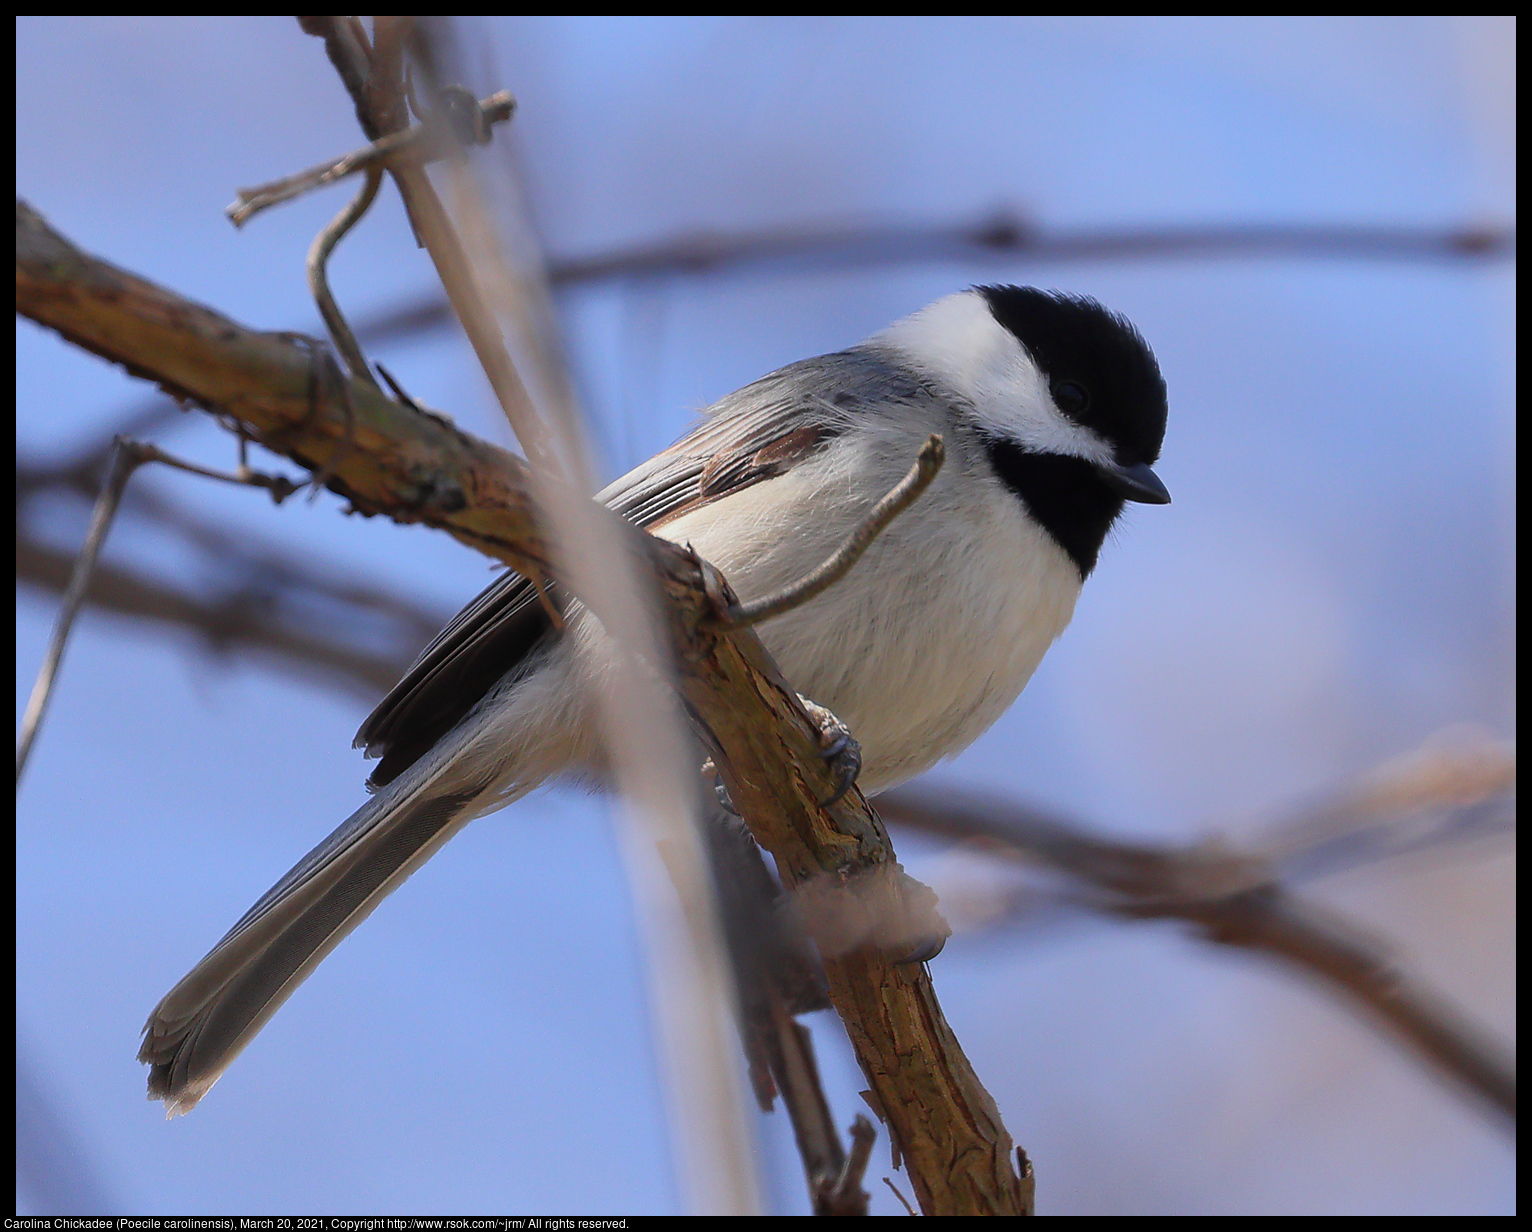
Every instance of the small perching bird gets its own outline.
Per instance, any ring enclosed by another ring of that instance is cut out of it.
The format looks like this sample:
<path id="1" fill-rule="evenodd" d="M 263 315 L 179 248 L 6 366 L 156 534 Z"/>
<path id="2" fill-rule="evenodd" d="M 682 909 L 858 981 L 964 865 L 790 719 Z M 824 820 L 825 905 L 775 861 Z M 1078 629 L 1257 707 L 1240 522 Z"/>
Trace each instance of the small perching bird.
<path id="1" fill-rule="evenodd" d="M 851 572 L 818 596 L 758 626 L 761 638 L 792 685 L 840 718 L 861 745 L 863 789 L 875 794 L 964 749 L 1011 705 L 1071 617 L 1082 585 L 1125 502 L 1167 503 L 1170 497 L 1153 471 L 1166 427 L 1166 388 L 1151 350 L 1132 325 L 1091 299 L 1015 286 L 985 286 L 948 296 L 853 348 L 787 366 L 718 401 L 695 431 L 600 492 L 598 500 L 654 534 L 692 547 L 724 573 L 743 602 L 787 588 L 832 554 L 902 476 L 931 434 L 942 436 L 947 461 L 920 499 L 881 533 Z M 573 602 L 557 622 L 529 580 L 506 573 L 459 613 L 362 725 L 356 743 L 379 760 L 368 782 L 376 794 L 272 888 L 154 1009 L 138 1056 L 151 1066 L 148 1091 L 173 1113 L 191 1109 L 274 1012 L 341 939 L 468 821 L 509 803 L 561 772 L 599 777 L 604 763 L 594 697 L 610 648 L 598 623 Z"/>

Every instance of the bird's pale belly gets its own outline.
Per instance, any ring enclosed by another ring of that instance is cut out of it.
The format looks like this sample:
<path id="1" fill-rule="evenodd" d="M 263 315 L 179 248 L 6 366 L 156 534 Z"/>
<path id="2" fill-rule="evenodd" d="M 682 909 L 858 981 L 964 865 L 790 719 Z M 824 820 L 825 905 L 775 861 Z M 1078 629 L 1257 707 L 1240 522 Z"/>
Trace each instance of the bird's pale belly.
<path id="1" fill-rule="evenodd" d="M 862 789 L 873 793 L 903 782 L 969 745 L 1011 705 L 1070 618 L 1082 584 L 1076 567 L 1046 533 L 1025 517 L 1013 499 L 1003 496 L 941 519 L 939 539 L 921 538 L 933 523 L 891 525 L 845 578 L 806 605 L 758 626 L 761 638 L 795 689 L 835 712 L 863 746 Z M 735 498 L 729 533 L 717 534 L 718 519 L 687 526 L 684 518 L 658 532 L 693 546 L 722 569 L 742 598 L 752 599 L 789 583 L 805 572 L 802 561 L 826 558 L 843 536 L 833 518 L 820 518 L 787 522 L 796 529 L 773 535 L 772 523 L 782 527 L 780 493 L 770 505 L 746 491 Z M 803 526 L 823 528 L 806 545 Z M 740 535 L 741 524 L 756 532 Z"/>

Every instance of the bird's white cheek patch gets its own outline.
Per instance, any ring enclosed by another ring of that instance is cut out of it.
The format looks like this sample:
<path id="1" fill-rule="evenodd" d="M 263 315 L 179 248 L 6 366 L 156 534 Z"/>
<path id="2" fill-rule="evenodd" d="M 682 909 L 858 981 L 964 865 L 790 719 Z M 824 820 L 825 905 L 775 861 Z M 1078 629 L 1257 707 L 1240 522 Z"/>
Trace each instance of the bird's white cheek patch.
<path id="1" fill-rule="evenodd" d="M 1016 354 L 995 365 L 983 375 L 971 397 L 984 419 L 992 422 L 1002 434 L 1032 452 L 1069 456 L 1100 464 L 1113 464 L 1113 449 L 1091 430 L 1067 418 L 1057 408 L 1039 370 L 1021 352 L 1020 342 L 1005 334 Z"/>
<path id="2" fill-rule="evenodd" d="M 1095 433 L 1064 416 L 1055 405 L 1043 375 L 1017 338 L 995 320 L 981 294 L 969 291 L 949 296 L 884 331 L 878 339 L 897 348 L 915 366 L 925 371 L 973 405 L 982 427 L 1012 440 L 1029 451 L 1077 457 L 1100 464 L 1113 464 L 1113 449 Z"/>

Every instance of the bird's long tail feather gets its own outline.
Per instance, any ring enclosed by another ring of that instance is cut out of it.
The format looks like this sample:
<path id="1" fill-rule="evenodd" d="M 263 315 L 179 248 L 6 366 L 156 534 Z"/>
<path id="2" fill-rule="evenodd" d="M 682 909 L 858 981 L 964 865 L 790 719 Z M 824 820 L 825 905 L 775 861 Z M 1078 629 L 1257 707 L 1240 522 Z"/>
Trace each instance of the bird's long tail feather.
<path id="1" fill-rule="evenodd" d="M 437 783 L 409 792 L 390 792 L 370 800 L 278 882 L 157 1006 L 146 1025 L 139 1060 L 151 1065 L 148 1097 L 164 1100 L 169 1116 L 189 1111 L 315 966 L 393 890 L 480 810 L 473 808 L 483 789 L 457 787 L 446 794 Z"/>

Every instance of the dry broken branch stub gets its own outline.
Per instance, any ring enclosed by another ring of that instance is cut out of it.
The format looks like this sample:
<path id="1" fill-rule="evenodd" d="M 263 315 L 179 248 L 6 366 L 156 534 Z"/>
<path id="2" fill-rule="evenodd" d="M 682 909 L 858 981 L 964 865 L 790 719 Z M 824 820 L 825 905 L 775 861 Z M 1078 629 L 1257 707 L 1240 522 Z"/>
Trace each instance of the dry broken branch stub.
<path id="1" fill-rule="evenodd" d="M 313 394 L 311 352 L 288 335 L 262 333 L 80 252 L 18 200 L 17 310 L 110 361 L 237 422 L 265 446 L 315 470 L 349 431 L 345 406 Z M 899 869 L 882 823 L 858 791 L 826 809 L 830 774 L 819 754 L 818 729 L 750 630 L 720 630 L 701 560 L 682 549 L 627 528 L 628 541 L 645 559 L 660 590 L 683 699 L 716 753 L 731 794 L 790 888 L 821 874 L 844 879 L 863 869 Z M 824 959 L 830 994 L 909 1168 L 922 1208 L 931 1214 L 1020 1213 L 1022 1197 L 1009 1136 L 940 1010 L 929 975 L 920 964 L 899 964 L 872 945 Z M 364 510 L 439 527 L 476 549 L 522 570 L 546 568 L 552 560 L 531 500 L 526 465 L 507 453 L 353 382 L 355 447 L 338 460 L 328 486 Z"/>
<path id="2" fill-rule="evenodd" d="M 124 441 L 140 463 L 155 461 L 192 474 L 226 483 L 262 488 L 270 492 L 274 503 L 279 504 L 289 496 L 303 487 L 282 475 L 271 475 L 251 469 L 242 460 L 239 471 L 231 473 L 218 471 L 189 462 L 169 454 L 150 443 Z"/>

